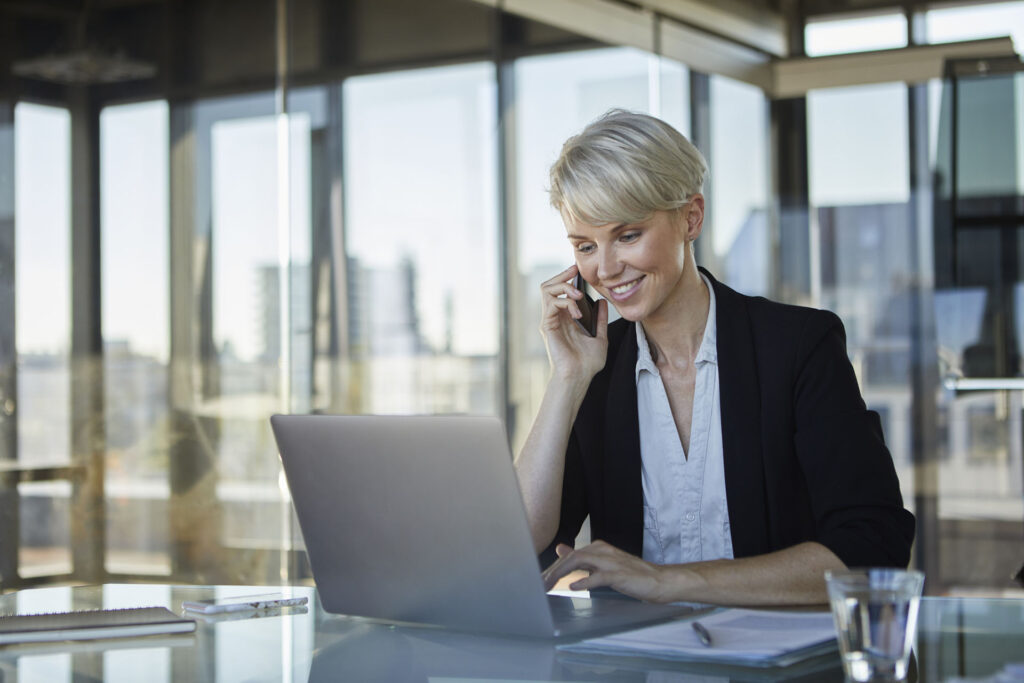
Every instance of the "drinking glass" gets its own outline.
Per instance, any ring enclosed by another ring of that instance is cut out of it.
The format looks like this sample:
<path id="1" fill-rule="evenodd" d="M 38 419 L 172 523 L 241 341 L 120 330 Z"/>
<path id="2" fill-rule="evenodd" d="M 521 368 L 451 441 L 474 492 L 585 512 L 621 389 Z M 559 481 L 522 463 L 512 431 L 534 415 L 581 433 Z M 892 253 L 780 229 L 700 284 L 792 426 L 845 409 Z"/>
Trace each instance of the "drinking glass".
<path id="1" fill-rule="evenodd" d="M 911 649 L 915 638 L 919 603 L 925 577 L 920 571 L 877 568 L 825 571 L 825 577 L 841 655 L 846 676 L 852 681 L 899 681 L 906 677 Z"/>

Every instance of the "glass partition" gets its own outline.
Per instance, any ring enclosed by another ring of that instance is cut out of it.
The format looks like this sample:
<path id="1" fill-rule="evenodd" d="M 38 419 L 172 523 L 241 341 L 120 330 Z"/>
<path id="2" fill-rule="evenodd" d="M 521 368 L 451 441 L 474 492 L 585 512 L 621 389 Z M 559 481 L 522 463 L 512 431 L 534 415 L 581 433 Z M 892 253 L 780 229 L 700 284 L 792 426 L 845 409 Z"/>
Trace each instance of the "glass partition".
<path id="1" fill-rule="evenodd" d="M 689 71 L 683 66 L 665 58 L 653 58 L 637 49 L 617 48 L 519 59 L 515 64 L 515 206 L 518 267 L 509 286 L 514 300 L 510 339 L 514 368 L 510 397 L 514 405 L 515 422 L 509 428 L 516 452 L 524 441 L 540 403 L 548 376 L 548 360 L 540 331 L 540 284 L 573 263 L 573 254 L 560 218 L 548 202 L 548 172 L 566 139 L 612 107 L 655 113 L 689 136 L 690 131 L 689 108 Z"/>
<path id="2" fill-rule="evenodd" d="M 498 362 L 498 297 L 497 122 L 494 69 L 490 63 L 481 63 L 352 78 L 344 83 L 345 240 L 348 275 L 348 344 L 352 367 L 353 411 L 366 413 L 467 413 L 500 414 L 503 404 Z"/>
<path id="3" fill-rule="evenodd" d="M 707 213 L 702 254 L 707 254 L 709 241 L 713 258 L 706 265 L 716 270 L 716 277 L 734 289 L 748 295 L 766 296 L 770 293 L 773 243 L 769 207 L 769 159 L 768 100 L 760 89 L 725 77 L 711 76 L 710 81 L 710 152 L 707 156 L 711 172 L 707 192 Z"/>
<path id="4" fill-rule="evenodd" d="M 70 461 L 70 338 L 71 118 L 68 109 L 20 102 L 15 108 L 15 331 L 17 355 L 17 457 L 20 465 L 32 467 Z M 23 577 L 71 572 L 70 486 L 66 480 L 19 483 L 20 512 L 19 575 Z"/>
<path id="5" fill-rule="evenodd" d="M 813 19 L 807 23 L 804 33 L 806 56 L 813 57 L 870 51 L 903 47 L 907 46 L 907 20 L 905 15 L 900 13 L 883 13 L 874 15 Z"/>
<path id="6" fill-rule="evenodd" d="M 100 187 L 102 234 L 101 270 L 103 306 L 106 461 L 105 478 L 107 546 L 105 565 L 109 573 L 144 574 L 170 574 L 168 522 L 168 443 L 171 437 L 167 382 L 170 337 L 169 290 L 168 106 L 164 101 L 108 107 L 100 115 L 101 173 Z"/>
<path id="7" fill-rule="evenodd" d="M 883 424 L 883 430 L 899 474 L 905 502 L 912 507 L 914 478 L 910 446 L 912 285 L 915 281 L 912 225 L 909 212 L 910 189 L 907 96 L 903 83 L 809 92 L 807 99 L 812 261 L 812 289 L 816 295 L 814 304 L 836 312 L 845 323 L 848 351 L 869 408 L 879 411 Z"/>
<path id="8" fill-rule="evenodd" d="M 1016 59 L 989 63 L 951 62 L 948 79 L 932 86 L 931 119 L 935 128 L 930 160 L 934 188 L 935 260 L 938 369 L 945 389 L 938 398 L 940 439 L 944 446 L 937 473 L 937 508 L 943 583 L 952 586 L 999 585 L 1020 566 L 1019 540 L 1024 529 L 1024 449 L 1022 445 L 1022 367 L 1024 328 L 1024 137 L 1021 114 L 1024 109 L 1024 70 Z M 990 31 L 1003 31 L 1003 25 L 989 25 Z M 979 31 L 977 24 L 964 30 Z"/>

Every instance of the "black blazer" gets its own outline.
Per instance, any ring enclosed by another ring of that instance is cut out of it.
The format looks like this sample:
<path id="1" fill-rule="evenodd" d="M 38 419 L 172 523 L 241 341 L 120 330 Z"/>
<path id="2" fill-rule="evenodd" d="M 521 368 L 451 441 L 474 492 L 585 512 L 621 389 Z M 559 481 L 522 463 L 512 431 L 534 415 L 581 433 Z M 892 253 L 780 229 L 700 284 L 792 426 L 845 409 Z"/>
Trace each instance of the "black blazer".
<path id="1" fill-rule="evenodd" d="M 763 298 L 742 295 L 716 281 L 704 270 L 715 290 L 717 320 L 717 346 L 727 503 L 735 558 L 757 555 L 816 540 L 830 549 L 848 566 L 908 566 L 915 525 L 914 517 L 904 508 L 895 469 L 884 442 L 878 413 L 866 410 L 845 346 L 845 331 L 839 318 L 831 312 L 776 303 Z M 573 426 L 566 455 L 560 524 L 554 542 L 540 555 L 543 565 L 553 561 L 555 543 L 572 544 L 586 516 L 591 516 L 591 535 L 638 556 L 642 553 L 643 501 L 635 371 L 637 345 L 634 323 L 619 320 L 609 326 L 609 348 L 605 367 L 594 377 Z"/>

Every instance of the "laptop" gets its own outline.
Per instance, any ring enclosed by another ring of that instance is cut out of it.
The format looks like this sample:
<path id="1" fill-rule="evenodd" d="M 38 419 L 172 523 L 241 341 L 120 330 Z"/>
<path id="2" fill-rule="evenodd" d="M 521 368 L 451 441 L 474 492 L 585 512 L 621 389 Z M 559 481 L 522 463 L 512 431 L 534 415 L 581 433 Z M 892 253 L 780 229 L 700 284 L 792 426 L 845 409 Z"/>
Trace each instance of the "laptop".
<path id="1" fill-rule="evenodd" d="M 694 612 L 694 606 L 649 604 L 619 596 L 589 599 L 546 594 L 503 427 L 494 417 L 274 415 L 271 421 L 322 605 L 328 612 L 394 621 L 434 624 L 455 629 L 531 637 L 555 637 L 619 630 Z"/>

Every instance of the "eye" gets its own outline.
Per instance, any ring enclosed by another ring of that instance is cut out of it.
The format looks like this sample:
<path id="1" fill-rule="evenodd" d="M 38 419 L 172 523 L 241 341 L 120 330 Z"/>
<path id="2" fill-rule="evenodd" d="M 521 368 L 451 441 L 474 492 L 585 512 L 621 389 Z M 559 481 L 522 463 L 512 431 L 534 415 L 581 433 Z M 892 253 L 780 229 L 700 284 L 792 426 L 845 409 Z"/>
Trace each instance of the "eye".
<path id="1" fill-rule="evenodd" d="M 576 246 L 576 250 L 580 253 L 584 254 L 588 254 L 592 253 L 595 247 L 592 243 L 581 243 Z"/>
<path id="2" fill-rule="evenodd" d="M 624 243 L 628 243 L 636 241 L 641 235 L 640 231 L 631 231 L 622 234 L 619 239 Z"/>

